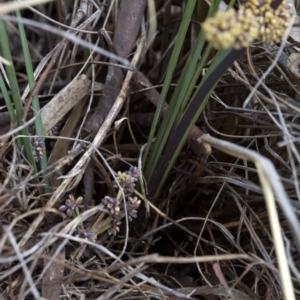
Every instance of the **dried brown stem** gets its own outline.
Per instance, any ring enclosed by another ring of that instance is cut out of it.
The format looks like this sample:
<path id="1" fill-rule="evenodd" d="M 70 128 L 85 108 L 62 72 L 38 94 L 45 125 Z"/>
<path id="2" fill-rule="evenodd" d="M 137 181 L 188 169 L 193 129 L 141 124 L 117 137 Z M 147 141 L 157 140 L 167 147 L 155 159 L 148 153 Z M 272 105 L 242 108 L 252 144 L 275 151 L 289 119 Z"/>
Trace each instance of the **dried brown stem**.
<path id="1" fill-rule="evenodd" d="M 128 56 L 134 48 L 144 13 L 146 2 L 146 0 L 133 0 L 131 1 L 121 1 L 119 16 L 114 33 L 113 44 L 117 52 L 117 54 L 124 58 Z M 108 70 L 103 95 L 100 100 L 96 109 L 84 129 L 90 132 L 97 130 L 104 120 L 111 109 L 120 91 L 124 76 L 122 71 L 118 68 L 110 66 Z"/>

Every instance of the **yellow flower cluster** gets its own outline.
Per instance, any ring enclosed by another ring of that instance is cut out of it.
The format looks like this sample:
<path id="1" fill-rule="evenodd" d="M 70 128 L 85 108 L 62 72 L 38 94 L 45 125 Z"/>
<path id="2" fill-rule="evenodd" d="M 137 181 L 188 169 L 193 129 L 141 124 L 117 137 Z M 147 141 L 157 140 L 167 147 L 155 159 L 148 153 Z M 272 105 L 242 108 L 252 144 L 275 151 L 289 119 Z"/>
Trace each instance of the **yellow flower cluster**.
<path id="1" fill-rule="evenodd" d="M 252 10 L 254 15 L 256 16 L 256 20 L 260 27 L 258 39 L 267 43 L 271 45 L 274 43 L 279 43 L 286 29 L 290 25 L 291 16 L 289 11 L 291 8 L 289 4 L 285 0 L 281 1 L 277 7 L 274 7 L 275 0 L 249 0 L 242 5 Z"/>
<path id="2" fill-rule="evenodd" d="M 232 8 L 224 12 L 219 10 L 214 17 L 207 20 L 203 23 L 203 29 L 205 33 L 207 40 L 211 42 L 215 48 L 229 48 L 233 47 L 236 49 L 240 49 L 248 46 L 251 42 L 255 40 L 259 32 L 259 27 L 250 9 L 241 9 L 237 12 Z"/>
<path id="3" fill-rule="evenodd" d="M 290 7 L 285 0 L 281 1 L 277 7 L 273 7 L 273 0 L 248 0 L 241 5 L 238 11 L 231 9 L 217 12 L 213 18 L 210 18 L 205 21 L 202 26 L 208 41 L 212 43 L 215 48 L 231 48 L 240 49 L 247 46 L 256 39 L 261 40 L 271 45 L 275 42 L 275 43 L 279 42 L 286 29 L 289 25 L 291 17 L 289 11 Z"/>

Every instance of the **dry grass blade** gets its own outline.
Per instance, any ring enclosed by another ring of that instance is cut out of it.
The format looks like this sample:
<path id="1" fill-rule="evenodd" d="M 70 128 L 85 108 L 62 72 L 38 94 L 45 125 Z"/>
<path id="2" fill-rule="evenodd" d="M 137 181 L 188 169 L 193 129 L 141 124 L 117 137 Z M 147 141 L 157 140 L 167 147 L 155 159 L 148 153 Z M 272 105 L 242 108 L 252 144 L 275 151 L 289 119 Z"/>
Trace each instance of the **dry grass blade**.
<path id="1" fill-rule="evenodd" d="M 175 299 L 235 300 L 284 299 L 297 299 L 300 289 L 299 259 L 300 251 L 299 225 L 300 213 L 300 157 L 299 50 L 293 43 L 299 21 L 287 41 L 272 46 L 253 42 L 228 70 L 224 63 L 221 77 L 201 114 L 192 120 L 194 125 L 188 138 L 171 165 L 166 159 L 156 167 L 150 162 L 149 167 L 156 170 L 172 167 L 154 204 L 151 198 L 145 149 L 156 141 L 161 148 L 167 132 L 162 124 L 180 124 L 182 119 L 175 111 L 186 111 L 187 104 L 213 66 L 218 65 L 220 56 L 207 42 L 202 30 L 206 18 L 220 8 L 217 0 L 211 1 L 211 8 L 202 1 L 154 0 L 115 1 L 59 0 L 31 7 L 28 1 L 0 1 L 0 17 L 8 36 L 7 41 L 16 75 L 15 88 L 22 96 L 24 126 L 29 128 L 21 137 L 30 136 L 30 149 L 37 160 L 44 150 L 49 158 L 47 168 L 37 164 L 37 174 L 33 173 L 17 141 L 20 128 L 10 121 L 16 106 L 6 104 L 13 94 L 4 77 L 1 84 L 0 104 L 0 298 L 9 299 Z M 1 14 L 1 9 L 8 4 L 28 6 L 20 12 L 24 30 L 13 13 Z M 30 56 L 37 84 L 33 93 L 29 89 L 25 63 Z M 37 127 L 49 131 L 44 135 L 36 130 L 35 115 L 41 116 L 44 121 Z M 163 156 L 150 147 L 153 162 Z M 40 107 L 30 105 L 35 93 L 39 97 Z M 139 205 L 144 203 L 147 208 L 146 219 Z M 241 9 L 243 4 L 235 2 L 234 9 Z M 22 54 L 27 41 L 29 53 Z M 162 110 L 157 111 L 158 102 L 163 105 Z"/>
<path id="2" fill-rule="evenodd" d="M 215 295 L 221 297 L 227 297 L 228 295 L 226 288 L 219 286 L 215 287 L 203 286 L 204 287 L 194 288 L 186 288 L 178 289 L 179 292 L 185 293 L 189 295 L 196 296 L 201 296 L 210 295 L 208 296 Z M 231 291 L 233 299 L 238 300 L 258 300 L 258 298 L 253 298 L 246 294 L 238 290 L 234 289 L 231 290 Z M 172 299 L 176 300 L 176 297 Z"/>
<path id="3" fill-rule="evenodd" d="M 281 208 L 284 212 L 292 228 L 296 244 L 299 252 L 300 252 L 300 238 L 298 234 L 300 230 L 299 222 L 296 216 L 278 176 L 276 170 L 271 162 L 257 153 L 248 149 L 246 149 L 235 144 L 219 140 L 208 135 L 204 135 L 200 138 L 205 142 L 208 143 L 222 151 L 240 158 L 250 160 L 255 163 L 264 193 L 270 221 L 272 234 L 274 239 L 274 244 L 279 266 L 284 295 L 285 295 L 285 299 L 296 299 L 295 296 L 293 285 L 286 254 L 279 220 L 272 188 L 276 194 L 278 202 Z"/>
<path id="4" fill-rule="evenodd" d="M 25 1 L 12 2 L 0 4 L 0 14 L 6 14 L 14 11 L 18 9 L 18 10 L 23 9 L 29 6 L 29 5 L 33 6 L 35 5 L 39 5 L 53 1 L 54 0 L 23 0 Z"/>

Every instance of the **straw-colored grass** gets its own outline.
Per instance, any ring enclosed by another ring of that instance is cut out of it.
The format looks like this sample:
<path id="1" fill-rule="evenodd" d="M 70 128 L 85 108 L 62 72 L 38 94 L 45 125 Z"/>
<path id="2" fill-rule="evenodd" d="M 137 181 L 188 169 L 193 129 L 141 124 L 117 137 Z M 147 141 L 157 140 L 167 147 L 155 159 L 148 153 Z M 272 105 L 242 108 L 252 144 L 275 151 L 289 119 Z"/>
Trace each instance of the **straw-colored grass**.
<path id="1" fill-rule="evenodd" d="M 33 9 L 34 1 L 17 1 L 0 4 L 0 107 L 0 299 L 11 299 L 240 299 L 247 300 L 270 299 L 297 299 L 299 292 L 299 207 L 300 191 L 298 182 L 300 157 L 299 152 L 299 83 L 296 66 L 288 57 L 292 51 L 294 58 L 300 49 L 289 44 L 288 30 L 280 46 L 269 46 L 258 42 L 243 50 L 217 50 L 207 42 L 200 24 L 219 9 L 219 1 L 212 1 L 211 7 L 204 1 L 150 1 L 142 0 L 120 1 L 77 1 L 58 0 L 47 4 L 42 1 Z M 228 7 L 237 7 L 232 0 Z"/>

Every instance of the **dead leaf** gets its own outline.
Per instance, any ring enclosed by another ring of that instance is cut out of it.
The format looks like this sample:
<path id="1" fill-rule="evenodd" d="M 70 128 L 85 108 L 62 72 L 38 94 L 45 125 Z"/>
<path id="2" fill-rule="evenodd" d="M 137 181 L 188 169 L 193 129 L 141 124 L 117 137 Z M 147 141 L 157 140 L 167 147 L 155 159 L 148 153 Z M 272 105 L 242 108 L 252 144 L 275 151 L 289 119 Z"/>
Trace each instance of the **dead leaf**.
<path id="1" fill-rule="evenodd" d="M 46 105 L 42 108 L 41 112 L 41 116 L 43 125 L 43 129 L 45 133 L 47 132 L 61 120 L 81 99 L 90 93 L 92 85 L 92 81 L 89 80 L 85 75 L 81 75 L 76 79 L 69 84 L 61 91 Z M 94 91 L 102 90 L 103 84 L 95 82 L 94 85 Z"/>
<path id="2" fill-rule="evenodd" d="M 71 140 L 67 139 L 69 137 L 71 137 L 81 117 L 81 113 L 83 109 L 85 104 L 85 100 L 83 100 L 78 102 L 78 103 L 72 111 L 62 130 L 61 129 L 60 137 L 65 137 L 67 138 L 65 139 L 59 139 L 57 140 L 49 158 L 48 163 L 50 165 L 54 164 L 58 160 L 66 155 L 72 142 Z M 57 179 L 58 176 L 57 173 L 53 173 L 50 178 L 51 186 L 56 187 L 60 184 L 60 180 Z"/>

